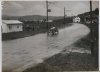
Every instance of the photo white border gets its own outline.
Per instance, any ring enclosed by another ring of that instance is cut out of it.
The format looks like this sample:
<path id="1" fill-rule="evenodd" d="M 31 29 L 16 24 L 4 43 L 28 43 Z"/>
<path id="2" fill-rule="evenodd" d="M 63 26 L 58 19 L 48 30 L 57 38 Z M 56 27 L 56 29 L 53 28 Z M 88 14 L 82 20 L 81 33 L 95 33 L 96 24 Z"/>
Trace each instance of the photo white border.
<path id="1" fill-rule="evenodd" d="M 100 0 L 99 3 L 99 35 L 98 33 L 99 37 L 99 48 L 98 46 L 99 53 L 98 58 L 99 56 L 98 60 L 99 58 L 99 63 L 98 61 L 99 65 L 99 72 L 100 70 Z"/>
<path id="2" fill-rule="evenodd" d="M 0 72 L 2 72 L 2 41 L 1 37 L 2 39 L 1 30 L 2 18 L 1 19 L 2 15 L 2 12 L 1 14 L 2 10 L 1 1 L 0 2 Z"/>
<path id="3" fill-rule="evenodd" d="M 45 0 L 1 0 L 4 1 L 47 1 Z M 47 0 L 50 1 L 91 1 L 89 0 Z M 100 1 L 98 0 L 90 0 L 93 1 Z"/>
<path id="4" fill-rule="evenodd" d="M 45 0 L 0 0 L 0 72 L 2 72 L 2 41 L 1 36 L 2 38 L 1 30 L 2 18 L 2 3 L 1 5 L 2 1 L 47 1 Z M 91 1 L 89 0 L 47 0 L 50 1 Z M 99 72 L 100 70 L 100 37 L 99 39 Z M 100 21 L 99 23 L 99 37 L 100 35 Z M 99 4 L 100 4 L 100 1 L 98 0 L 90 0 L 93 1 L 99 1 Z M 100 11 L 99 12 L 99 22 L 100 20 Z M 100 9 L 100 5 L 99 5 L 99 9 Z M 96 72 L 98 71 L 94 71 L 92 72 Z M 89 72 L 91 72 L 90 70 Z M 82 70 L 82 72 L 83 72 L 83 71 Z M 85 72 L 86 72 L 86 71 L 85 70 Z"/>

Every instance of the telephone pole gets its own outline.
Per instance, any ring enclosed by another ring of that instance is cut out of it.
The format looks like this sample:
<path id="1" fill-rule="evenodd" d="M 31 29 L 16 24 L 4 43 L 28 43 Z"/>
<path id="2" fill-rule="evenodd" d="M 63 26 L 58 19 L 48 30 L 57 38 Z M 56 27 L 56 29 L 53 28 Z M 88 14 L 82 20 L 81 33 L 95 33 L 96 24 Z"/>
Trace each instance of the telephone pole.
<path id="1" fill-rule="evenodd" d="M 90 0 L 90 22 L 91 20 L 90 29 L 90 34 L 91 38 L 90 36 L 91 40 L 91 54 L 94 55 L 94 33 L 93 29 L 92 16 L 92 1 Z"/>
<path id="2" fill-rule="evenodd" d="M 64 23 L 63 23 L 65 27 L 66 23 L 66 19 L 65 21 L 66 14 L 66 11 L 72 11 L 70 10 L 66 10 L 65 6 L 64 9 Z"/>
<path id="3" fill-rule="evenodd" d="M 46 9 L 47 17 L 46 21 L 47 25 L 47 31 L 48 29 L 48 0 L 46 0 Z"/>
<path id="4" fill-rule="evenodd" d="M 65 6 L 64 8 L 64 27 L 65 25 Z"/>

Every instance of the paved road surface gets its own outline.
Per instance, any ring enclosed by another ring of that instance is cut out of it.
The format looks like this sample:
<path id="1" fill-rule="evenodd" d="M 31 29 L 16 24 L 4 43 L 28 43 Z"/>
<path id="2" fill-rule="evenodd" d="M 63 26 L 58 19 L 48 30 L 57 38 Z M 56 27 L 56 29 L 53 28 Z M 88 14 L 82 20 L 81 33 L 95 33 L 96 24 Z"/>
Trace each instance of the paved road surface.
<path id="1" fill-rule="evenodd" d="M 47 36 L 46 32 L 45 34 L 40 34 L 33 36 L 23 38 L 14 40 L 4 41 L 3 41 L 2 45 L 3 43 L 3 52 L 2 50 L 3 56 L 3 70 L 8 70 L 8 71 L 10 70 L 14 72 L 19 72 L 27 68 L 28 67 L 30 67 L 34 65 L 34 66 L 39 63 L 43 62 L 44 59 L 49 58 L 49 57 L 54 55 L 62 51 L 64 48 L 65 47 L 76 42 L 78 40 L 83 37 L 89 33 L 89 30 L 85 25 L 81 24 L 73 23 L 73 25 L 64 29 L 62 29 L 59 31 L 59 35 L 55 36 L 47 37 Z"/>

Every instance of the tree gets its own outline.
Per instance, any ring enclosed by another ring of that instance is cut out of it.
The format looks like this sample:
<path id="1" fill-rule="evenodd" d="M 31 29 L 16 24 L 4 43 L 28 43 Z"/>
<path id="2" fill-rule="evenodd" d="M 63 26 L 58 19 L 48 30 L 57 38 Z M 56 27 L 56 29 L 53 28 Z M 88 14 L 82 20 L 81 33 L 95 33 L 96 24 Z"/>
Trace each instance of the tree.
<path id="1" fill-rule="evenodd" d="M 99 9 L 97 7 L 94 12 L 96 15 L 99 15 Z"/>

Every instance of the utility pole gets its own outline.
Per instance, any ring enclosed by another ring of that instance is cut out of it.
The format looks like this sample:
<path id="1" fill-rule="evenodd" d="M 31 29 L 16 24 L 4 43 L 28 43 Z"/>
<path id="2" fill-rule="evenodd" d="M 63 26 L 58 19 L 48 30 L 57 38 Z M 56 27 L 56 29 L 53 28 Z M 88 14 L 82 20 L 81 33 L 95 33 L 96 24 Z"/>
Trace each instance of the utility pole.
<path id="1" fill-rule="evenodd" d="M 64 23 L 63 23 L 65 27 L 66 25 L 66 20 L 65 19 L 66 15 L 66 11 L 72 11 L 70 10 L 66 10 L 65 6 L 64 9 Z"/>
<path id="2" fill-rule="evenodd" d="M 92 16 L 92 1 L 90 0 L 90 22 L 91 20 L 90 29 L 90 34 L 91 38 L 90 36 L 91 40 L 91 55 L 94 55 L 94 33 L 93 29 Z"/>
<path id="3" fill-rule="evenodd" d="M 64 27 L 65 25 L 65 6 L 64 8 Z"/>
<path id="4" fill-rule="evenodd" d="M 46 21 L 47 25 L 47 31 L 48 29 L 48 0 L 46 0 L 46 7 L 47 17 Z"/>

